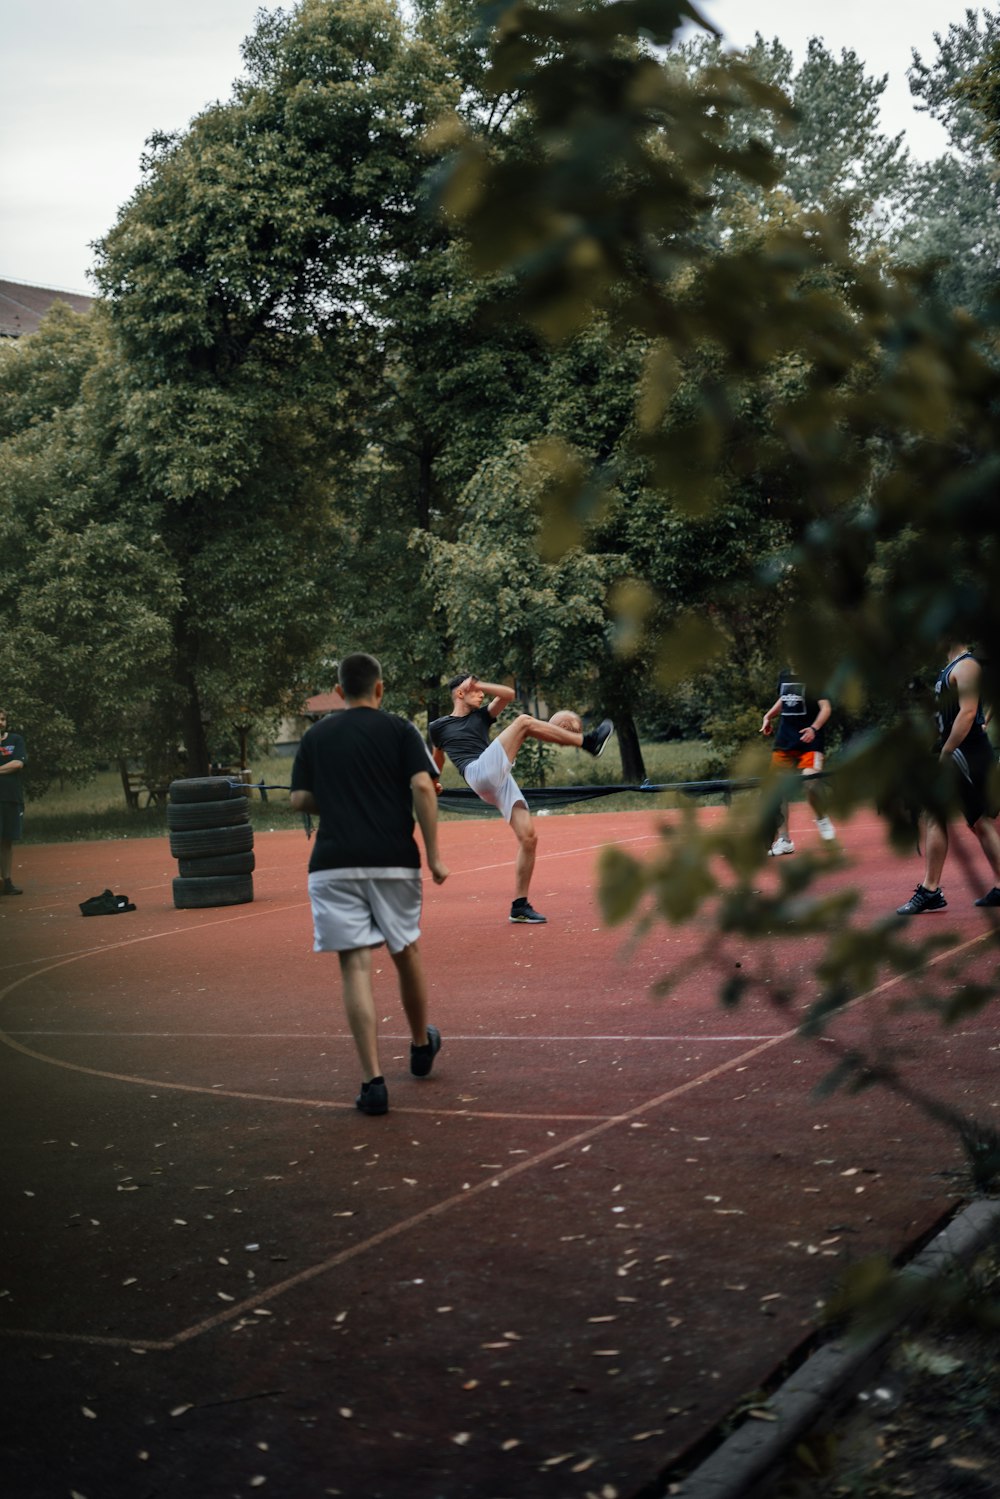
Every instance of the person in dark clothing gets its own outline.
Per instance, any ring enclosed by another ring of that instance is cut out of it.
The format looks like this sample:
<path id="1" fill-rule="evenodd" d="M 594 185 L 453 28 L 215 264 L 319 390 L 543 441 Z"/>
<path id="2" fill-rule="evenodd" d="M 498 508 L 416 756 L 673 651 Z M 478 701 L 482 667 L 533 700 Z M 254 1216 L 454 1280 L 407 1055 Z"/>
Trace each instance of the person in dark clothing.
<path id="1" fill-rule="evenodd" d="M 388 1111 L 388 1091 L 378 1057 L 377 1024 L 371 977 L 373 950 L 384 943 L 396 968 L 402 1006 L 411 1032 L 410 1069 L 415 1077 L 427 1077 L 442 1043 L 439 1030 L 427 1022 L 427 987 L 419 947 L 422 888 L 420 852 L 414 834 L 415 812 L 433 882 L 442 885 L 449 872 L 437 850 L 437 797 L 432 776 L 433 765 L 419 732 L 406 720 L 380 710 L 384 689 L 379 661 L 360 652 L 344 658 L 337 673 L 347 708 L 320 720 L 303 737 L 292 768 L 291 806 L 319 814 L 319 827 L 309 863 L 308 881 L 314 928 L 314 951 L 338 953 L 345 1009 L 362 1068 L 362 1087 L 355 1104 L 365 1114 L 378 1115 Z"/>
<path id="2" fill-rule="evenodd" d="M 581 748 L 596 758 L 602 753 L 615 727 L 609 718 L 587 733 L 572 730 L 527 714 L 520 714 L 490 742 L 490 735 L 496 720 L 515 698 L 513 687 L 479 681 L 475 676 L 459 673 L 447 683 L 453 702 L 452 713 L 435 720 L 428 727 L 437 768 L 443 768 L 446 753 L 476 795 L 500 811 L 519 841 L 515 865 L 515 895 L 508 920 L 515 924 L 545 924 L 547 919 L 529 904 L 528 894 L 537 852 L 537 834 L 524 795 L 511 773 L 518 752 L 527 738 L 557 745 Z"/>
<path id="3" fill-rule="evenodd" d="M 982 671 L 979 663 L 966 643 L 953 642 L 948 649 L 948 663 L 939 674 L 935 686 L 939 760 L 953 772 L 958 800 L 969 828 L 975 833 L 993 872 L 995 885 L 974 903 L 981 907 L 1000 907 L 1000 835 L 994 821 L 1000 809 L 994 775 L 995 757 L 986 729 L 986 716 L 981 698 Z M 925 876 L 908 901 L 897 909 L 897 915 L 925 914 L 948 908 L 940 883 L 949 847 L 948 824 L 927 813 L 924 818 Z"/>
<path id="4" fill-rule="evenodd" d="M 818 778 L 824 766 L 825 728 L 832 711 L 829 699 L 813 697 L 792 671 L 786 670 L 780 674 L 777 699 L 764 714 L 760 732 L 766 736 L 775 735 L 771 759 L 774 770 L 798 770 L 805 780 L 806 795 L 812 809 L 820 838 L 831 843 L 837 835 L 826 810 L 825 786 Z M 790 833 L 788 802 L 782 804 L 776 835 L 768 852 L 774 857 L 795 852 Z"/>
<path id="5" fill-rule="evenodd" d="M 24 810 L 23 771 L 28 759 L 24 739 L 20 734 L 8 730 L 8 716 L 6 710 L 0 708 L 0 896 L 23 894 L 23 890 L 13 883 L 13 845 L 21 840 L 23 830 Z"/>

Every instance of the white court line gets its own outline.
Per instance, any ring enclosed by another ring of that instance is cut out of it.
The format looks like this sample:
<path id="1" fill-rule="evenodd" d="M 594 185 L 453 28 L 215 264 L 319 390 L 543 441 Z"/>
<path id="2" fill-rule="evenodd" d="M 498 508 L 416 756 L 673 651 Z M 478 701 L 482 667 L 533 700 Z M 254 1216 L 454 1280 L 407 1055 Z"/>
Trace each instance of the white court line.
<path id="1" fill-rule="evenodd" d="M 222 1311 L 190 1325 L 166 1340 L 149 1341 L 121 1338 L 114 1346 L 133 1346 L 168 1352 L 212 1330 L 244 1316 L 337 1267 L 372 1250 L 487 1192 L 498 1188 L 521 1175 L 620 1126 L 634 1123 L 642 1116 L 733 1071 L 787 1041 L 799 1038 L 798 1027 L 781 1033 L 619 1115 L 609 1117 L 572 1136 L 365 1239 Z M 852 1008 L 899 985 L 914 974 L 897 974 L 853 1001 L 847 1008 Z M 954 957 L 957 952 L 973 946 L 994 934 L 987 932 L 931 959 L 927 967 Z M 85 1344 L 108 1344 L 112 1339 L 64 1333 L 57 1335 L 59 1340 Z M 36 1330 L 0 1329 L 0 1335 L 44 1340 L 47 1335 Z"/>
<path id="2" fill-rule="evenodd" d="M 202 921 L 196 926 L 173 927 L 163 931 L 73 950 L 61 957 L 60 962 L 68 962 L 88 955 L 108 952 L 137 943 L 156 940 L 173 935 L 188 935 L 235 921 L 252 919 L 256 916 L 277 914 L 290 910 L 309 909 L 308 894 L 302 898 L 279 905 L 272 904 L 273 897 L 238 908 L 232 908 L 231 914 L 211 921 Z M 540 854 L 537 867 L 547 860 L 601 850 L 611 841 L 622 844 L 651 841 L 659 837 L 656 833 L 639 835 L 624 839 L 606 839 L 573 849 Z M 472 866 L 466 869 L 451 869 L 450 879 L 507 867 L 513 860 L 505 859 L 495 863 Z M 22 959 L 14 963 L 0 964 L 0 974 L 46 962 L 51 954 L 45 954 L 35 959 Z M 62 904 L 20 908 L 24 911 L 63 910 Z M 429 888 L 435 888 L 428 872 L 423 870 L 423 884 Z M 10 990 L 0 990 L 0 1004 Z M 158 885 L 137 888 L 162 890 L 162 885 Z M 50 971 L 49 966 L 38 970 L 42 973 Z M 102 918 L 80 918 L 95 920 Z"/>
<path id="3" fill-rule="evenodd" d="M 708 1042 L 744 1043 L 769 1040 L 777 1033 L 719 1034 L 564 1034 L 492 1033 L 463 1035 L 447 1031 L 444 1038 L 449 1044 L 465 1042 L 512 1043 L 535 1044 L 539 1042 L 565 1043 L 571 1045 L 599 1042 L 618 1044 L 634 1042 L 648 1043 L 653 1042 L 689 1043 Z M 176 1031 L 160 1032 L 80 1031 L 48 1030 L 9 1030 L 3 1034 L 20 1039 L 39 1038 L 94 1038 L 108 1040 L 131 1039 L 233 1039 L 247 1042 L 280 1040 L 325 1041 L 349 1041 L 349 1033 L 324 1032 L 318 1033 L 296 1032 L 289 1033 Z M 396 1034 L 380 1031 L 380 1043 L 401 1044 L 410 1040 L 409 1034 Z"/>
<path id="4" fill-rule="evenodd" d="M 797 1026 L 774 1036 L 621 1114 L 605 1117 L 582 1131 L 359 1242 L 210 1317 L 206 1317 L 165 1340 L 113 1339 L 82 1334 L 49 1334 L 30 1329 L 0 1329 L 0 1336 L 169 1351 L 209 1331 L 227 1324 L 323 1274 L 528 1171 L 615 1128 L 635 1122 L 640 1117 L 736 1069 L 788 1041 L 800 1038 Z M 233 1098 L 330 1108 L 347 1107 L 322 1100 L 286 1099 L 142 1079 L 77 1066 L 31 1051 L 0 1030 L 0 1044 L 41 1061 L 76 1072 L 139 1085 Z M 479 1118 L 592 1120 L 595 1116 L 498 1115 L 471 1111 L 395 1109 L 398 1113 L 418 1113 Z M 918 970 L 895 975 L 855 999 L 845 1008 L 852 1009 L 914 978 Z M 954 959 L 956 955 L 994 937 L 992 928 L 929 959 L 924 968 Z M 26 975 L 0 991 L 0 1002 L 35 975 Z M 40 972 L 52 971 L 74 959 L 63 959 Z"/>
<path id="5" fill-rule="evenodd" d="M 194 1323 L 168 1339 L 151 1342 L 122 1338 L 115 1346 L 134 1346 L 169 1351 L 205 1333 L 245 1315 L 325 1273 L 493 1189 L 569 1150 L 578 1148 L 617 1126 L 635 1121 L 639 1116 L 735 1068 L 798 1032 L 788 1031 L 741 1055 L 622 1114 L 603 1119 L 597 1124 L 429 1207 L 307 1268 L 221 1312 Z M 1 1336 L 44 1339 L 46 1334 L 30 1330 L 0 1329 Z M 59 1340 L 87 1344 L 93 1342 L 109 1343 L 110 1339 L 92 1339 L 90 1335 L 62 1333 Z"/>

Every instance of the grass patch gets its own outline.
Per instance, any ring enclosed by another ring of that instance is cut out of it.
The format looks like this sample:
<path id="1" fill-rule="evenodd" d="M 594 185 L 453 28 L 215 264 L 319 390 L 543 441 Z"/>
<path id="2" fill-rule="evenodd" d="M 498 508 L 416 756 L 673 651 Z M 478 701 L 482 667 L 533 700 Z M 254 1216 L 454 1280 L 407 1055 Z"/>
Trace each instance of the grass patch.
<path id="1" fill-rule="evenodd" d="M 28 802 L 23 843 L 30 844 L 168 836 L 165 807 L 128 809 L 117 770 L 101 771 L 84 787 L 50 788 L 43 796 Z M 655 784 L 703 778 L 711 750 L 708 744 L 698 741 L 643 744 L 643 753 L 649 780 Z M 577 751 L 554 751 L 546 768 L 545 783 L 550 786 L 614 785 L 621 783 L 621 768 L 613 742 L 599 762 Z M 273 790 L 265 801 L 258 792 L 251 797 L 251 820 L 257 831 L 302 827 L 302 817 L 289 806 L 287 790 Z M 673 794 L 623 793 L 613 798 L 601 798 L 560 810 L 567 811 L 650 810 L 675 804 Z M 287 787 L 290 783 L 292 759 L 275 756 L 252 765 L 252 781 L 274 787 Z M 446 788 L 458 788 L 465 784 L 449 761 L 441 780 Z M 442 811 L 443 820 L 460 819 L 470 814 Z M 528 787 L 535 783 L 525 774 L 520 783 Z"/>

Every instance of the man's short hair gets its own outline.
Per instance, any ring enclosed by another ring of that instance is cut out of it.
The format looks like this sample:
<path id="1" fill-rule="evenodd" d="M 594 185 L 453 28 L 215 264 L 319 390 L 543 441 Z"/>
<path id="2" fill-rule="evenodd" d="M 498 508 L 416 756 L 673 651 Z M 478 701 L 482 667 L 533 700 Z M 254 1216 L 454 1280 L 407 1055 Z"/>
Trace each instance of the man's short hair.
<path id="1" fill-rule="evenodd" d="M 370 697 L 373 693 L 375 685 L 383 677 L 380 662 L 374 657 L 365 653 L 353 653 L 343 658 L 338 665 L 338 681 L 345 698 L 350 700 Z"/>
<path id="2" fill-rule="evenodd" d="M 462 672 L 449 679 L 446 685 L 449 692 L 454 692 L 469 676 L 469 672 Z"/>

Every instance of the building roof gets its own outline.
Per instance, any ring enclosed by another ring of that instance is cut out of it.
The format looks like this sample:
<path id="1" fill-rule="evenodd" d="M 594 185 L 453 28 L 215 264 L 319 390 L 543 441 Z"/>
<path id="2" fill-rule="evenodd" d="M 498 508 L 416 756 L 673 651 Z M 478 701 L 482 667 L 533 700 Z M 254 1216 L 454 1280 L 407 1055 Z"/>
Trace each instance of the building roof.
<path id="1" fill-rule="evenodd" d="M 72 310 L 82 314 L 88 311 L 96 299 L 90 296 L 60 289 L 33 286 L 6 280 L 0 280 L 0 337 L 15 338 L 36 332 L 43 317 L 55 302 L 60 301 L 69 305 Z"/>
<path id="2" fill-rule="evenodd" d="M 302 711 L 304 716 L 312 718 L 318 718 L 330 713 L 342 710 L 346 705 L 343 695 L 337 686 L 333 691 L 314 695 L 307 700 Z"/>

